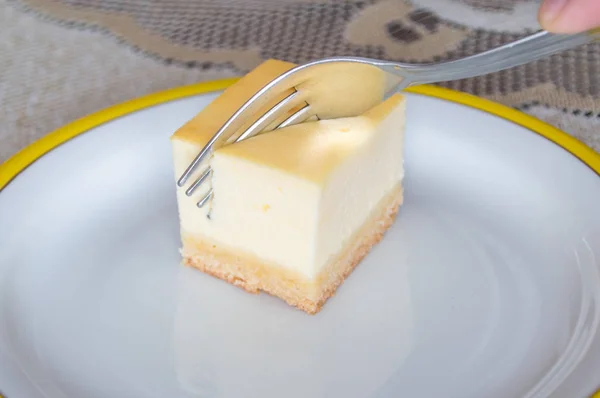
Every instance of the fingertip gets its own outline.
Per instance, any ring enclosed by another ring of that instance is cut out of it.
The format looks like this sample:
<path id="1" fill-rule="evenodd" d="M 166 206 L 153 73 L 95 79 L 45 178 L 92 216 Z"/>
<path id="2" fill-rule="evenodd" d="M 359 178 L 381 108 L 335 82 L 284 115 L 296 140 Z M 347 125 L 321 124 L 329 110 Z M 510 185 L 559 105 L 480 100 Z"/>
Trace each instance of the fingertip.
<path id="1" fill-rule="evenodd" d="M 594 0 L 545 0 L 539 10 L 538 19 L 543 29 L 555 33 L 560 33 L 569 34 L 582 32 L 600 26 L 600 1 Z"/>
<path id="2" fill-rule="evenodd" d="M 567 4 L 567 0 L 545 0 L 540 7 L 538 13 L 538 19 L 542 27 L 547 30 L 551 30 L 554 23 L 557 19 L 559 19 L 563 10 Z"/>

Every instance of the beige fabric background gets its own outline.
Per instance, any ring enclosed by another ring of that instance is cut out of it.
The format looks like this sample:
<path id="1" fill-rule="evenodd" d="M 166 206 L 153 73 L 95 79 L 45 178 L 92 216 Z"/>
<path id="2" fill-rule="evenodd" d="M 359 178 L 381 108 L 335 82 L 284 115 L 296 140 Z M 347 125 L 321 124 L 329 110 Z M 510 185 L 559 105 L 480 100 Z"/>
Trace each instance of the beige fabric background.
<path id="1" fill-rule="evenodd" d="M 268 57 L 298 62 L 331 55 L 352 54 L 404 61 L 427 62 L 451 59 L 482 51 L 538 30 L 536 18 L 538 2 L 532 0 L 144 0 L 0 0 L 0 161 L 52 130 L 72 120 L 116 103 L 155 91 L 190 83 L 242 74 Z M 443 84 L 449 87 L 483 96 L 528 112 L 568 132 L 600 152 L 600 44 L 592 44 L 532 64 L 482 77 Z"/>

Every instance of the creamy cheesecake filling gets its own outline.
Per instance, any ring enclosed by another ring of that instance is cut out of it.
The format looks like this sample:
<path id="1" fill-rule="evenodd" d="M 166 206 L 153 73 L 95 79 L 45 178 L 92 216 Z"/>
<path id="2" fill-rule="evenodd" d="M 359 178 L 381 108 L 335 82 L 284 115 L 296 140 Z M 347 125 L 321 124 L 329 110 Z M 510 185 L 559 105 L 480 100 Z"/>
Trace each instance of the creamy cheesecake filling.
<path id="1" fill-rule="evenodd" d="M 356 155 L 350 157 L 337 168 L 329 177 L 322 193 L 321 204 L 319 211 L 319 224 L 316 240 L 319 246 L 314 263 L 316 268 L 313 272 L 318 272 L 319 264 L 325 264 L 331 256 L 335 254 L 346 241 L 364 222 L 378 204 L 382 193 L 388 193 L 402 180 L 404 173 L 403 163 L 398 154 L 403 152 L 403 118 L 397 117 L 404 114 L 404 107 L 400 105 L 380 123 L 375 134 L 371 131 L 365 133 L 369 134 L 369 142 L 362 146 Z"/>
<path id="2" fill-rule="evenodd" d="M 182 254 L 185 264 L 199 269 L 204 272 L 219 278 L 253 293 L 264 291 L 280 298 L 292 305 L 312 314 L 318 312 L 326 300 L 334 294 L 336 289 L 368 253 L 374 245 L 378 243 L 393 222 L 403 199 L 401 185 L 397 184 L 377 204 L 362 226 L 354 232 L 338 253 L 331 257 L 318 274 L 312 278 L 280 264 L 271 263 L 250 253 L 242 251 L 214 241 L 207 237 L 182 231 Z"/>
<path id="3" fill-rule="evenodd" d="M 315 253 L 314 238 L 316 231 L 320 194 L 319 186 L 314 183 L 277 170 L 236 157 L 216 154 L 211 163 L 214 171 L 212 184 L 214 193 L 211 219 L 206 230 L 207 235 L 218 241 L 229 242 L 231 246 L 270 262 L 280 264 L 310 277 L 312 272 L 311 268 Z"/>

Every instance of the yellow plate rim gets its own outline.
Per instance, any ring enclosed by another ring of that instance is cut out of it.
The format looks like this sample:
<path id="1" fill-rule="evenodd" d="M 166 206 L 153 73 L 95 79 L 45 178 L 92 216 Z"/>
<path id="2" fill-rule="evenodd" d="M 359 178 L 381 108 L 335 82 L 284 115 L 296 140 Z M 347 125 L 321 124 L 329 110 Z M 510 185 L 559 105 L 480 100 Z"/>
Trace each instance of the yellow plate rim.
<path id="1" fill-rule="evenodd" d="M 19 174 L 43 155 L 73 138 L 82 134 L 100 125 L 128 114 L 167 102 L 197 95 L 223 90 L 238 80 L 238 78 L 229 78 L 183 86 L 158 92 L 109 107 L 81 118 L 53 131 L 24 148 L 0 165 L 0 191 L 4 188 Z M 408 88 L 407 92 L 433 97 L 474 108 L 512 122 L 544 137 L 574 155 L 593 170 L 600 176 L 600 155 L 580 141 L 566 133 L 534 117 L 504 105 L 472 95 L 436 86 L 424 85 Z"/>
<path id="2" fill-rule="evenodd" d="M 47 153 L 74 138 L 100 125 L 131 113 L 171 101 L 222 90 L 236 82 L 240 78 L 230 78 L 187 85 L 150 94 L 115 105 L 83 117 L 53 131 L 24 148 L 0 165 L 0 191 L 4 188 L 25 169 Z M 579 159 L 600 176 L 600 155 L 580 141 L 559 129 L 525 113 L 509 107 L 483 98 L 441 87 L 428 85 L 407 88 L 407 92 L 433 97 L 477 109 L 517 124 L 549 140 L 567 151 Z M 600 398 L 600 392 L 596 392 L 592 398 Z"/>

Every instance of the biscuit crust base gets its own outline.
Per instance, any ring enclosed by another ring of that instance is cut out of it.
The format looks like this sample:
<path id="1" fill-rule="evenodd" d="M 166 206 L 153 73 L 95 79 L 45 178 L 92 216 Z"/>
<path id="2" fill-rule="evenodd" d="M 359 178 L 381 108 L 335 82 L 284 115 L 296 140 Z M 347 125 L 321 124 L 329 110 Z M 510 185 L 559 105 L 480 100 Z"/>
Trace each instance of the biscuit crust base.
<path id="1" fill-rule="evenodd" d="M 183 249 L 181 250 L 184 264 L 240 287 L 251 293 L 258 294 L 260 290 L 282 299 L 290 305 L 294 306 L 310 314 L 315 314 L 320 311 L 324 304 L 335 292 L 338 287 L 375 245 L 383 238 L 384 234 L 393 223 L 403 200 L 402 188 L 398 185 L 387 195 L 383 198 L 367 220 L 346 246 L 316 277 L 312 279 L 276 264 L 269 264 L 249 254 L 225 249 L 202 238 L 182 232 Z"/>

